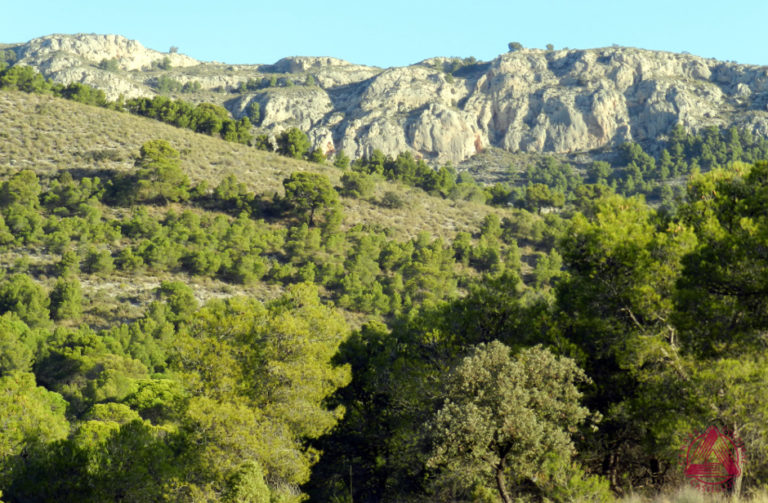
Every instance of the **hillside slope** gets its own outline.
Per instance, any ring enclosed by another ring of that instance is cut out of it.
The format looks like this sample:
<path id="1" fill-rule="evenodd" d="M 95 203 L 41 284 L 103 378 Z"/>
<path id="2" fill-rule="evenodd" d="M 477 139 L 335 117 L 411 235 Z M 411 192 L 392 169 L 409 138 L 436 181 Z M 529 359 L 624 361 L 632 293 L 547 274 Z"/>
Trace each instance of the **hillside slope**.
<path id="1" fill-rule="evenodd" d="M 166 139 L 182 153 L 183 168 L 193 182 L 205 181 L 213 187 L 229 174 L 234 174 L 254 192 L 268 194 L 283 193 L 282 180 L 295 171 L 309 170 L 325 174 L 337 186 L 342 172 L 337 168 L 300 161 L 163 124 L 156 121 L 51 97 L 14 92 L 1 92 L 0 97 L 0 168 L 6 173 L 30 167 L 40 174 L 55 175 L 58 170 L 80 170 L 85 174 L 106 170 L 126 170 L 132 168 L 134 159 L 143 143 L 153 139 Z M 467 201 L 453 201 L 427 196 L 421 190 L 379 181 L 375 196 L 391 190 L 397 191 L 408 203 L 402 208 L 386 208 L 358 199 L 344 199 L 345 211 L 344 225 L 348 227 L 358 224 L 374 224 L 390 227 L 401 238 L 411 237 L 423 231 L 450 239 L 458 231 L 474 231 L 486 214 L 502 210 Z"/>
<path id="2" fill-rule="evenodd" d="M 86 177 L 112 181 L 119 172 L 136 172 L 134 164 L 143 143 L 158 139 L 166 140 L 181 153 L 181 166 L 193 185 L 205 181 L 210 191 L 229 175 L 234 175 L 252 193 L 269 201 L 284 194 L 282 181 L 298 170 L 325 174 L 338 187 L 343 171 L 331 166 L 299 161 L 128 114 L 43 95 L 4 91 L 0 95 L 0 182 L 17 175 L 21 170 L 30 169 L 37 175 L 43 187 L 49 187 L 67 171 L 77 182 Z M 421 190 L 377 179 L 372 196 L 365 198 L 341 198 L 342 215 L 341 230 L 354 236 L 356 226 L 362 223 L 365 232 L 385 232 L 391 242 L 405 243 L 425 232 L 449 246 L 459 230 L 475 234 L 488 214 L 511 215 L 511 210 L 465 201 L 454 201 L 430 196 Z M 191 286 L 200 303 L 212 298 L 246 295 L 263 300 L 276 298 L 293 279 L 283 277 L 243 282 L 231 280 L 223 275 L 194 275 L 179 265 L 168 268 L 146 265 L 130 271 L 120 267 L 106 274 L 83 274 L 81 279 L 84 295 L 84 319 L 90 326 L 99 327 L 139 317 L 154 299 L 158 286 L 164 281 L 180 281 Z M 45 231 L 34 244 L 5 247 L 0 253 L 7 272 L 28 272 L 46 288 L 52 288 L 62 256 L 49 231 Z M 195 205 L 167 203 L 157 206 L 122 207 L 97 204 L 94 211 L 105 225 L 125 226 L 138 209 L 147 209 L 149 218 L 165 226 L 170 215 L 192 211 L 205 221 L 223 215 Z M 93 249 L 105 251 L 117 264 L 120 251 L 127 248 L 142 249 L 139 241 L 122 237 L 116 242 L 107 237 L 92 244 L 89 238 L 73 238 L 72 244 L 81 262 Z M 290 216 L 268 217 L 256 226 L 283 239 L 297 228 Z M 401 207 L 384 207 L 379 202 L 385 193 L 394 193 L 403 203 Z M 344 311 L 352 325 L 358 325 L 366 316 L 352 309 Z M 279 251 L 286 254 L 285 270 L 295 274 L 292 253 Z M 233 227 L 236 211 L 225 217 Z M 300 260 L 313 260 L 311 254 Z M 181 240 L 172 246 L 183 246 Z M 225 257 L 227 250 L 216 256 Z"/>

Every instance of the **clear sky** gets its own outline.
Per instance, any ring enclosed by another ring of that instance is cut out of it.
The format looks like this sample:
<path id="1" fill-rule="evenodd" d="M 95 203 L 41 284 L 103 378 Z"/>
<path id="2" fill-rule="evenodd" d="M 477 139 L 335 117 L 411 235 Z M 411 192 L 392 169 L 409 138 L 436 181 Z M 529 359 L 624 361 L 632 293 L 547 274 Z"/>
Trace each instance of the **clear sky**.
<path id="1" fill-rule="evenodd" d="M 332 56 L 358 63 L 385 67 L 406 65 L 434 56 L 472 56 L 485 61 L 507 50 L 507 42 L 516 41 L 527 47 L 544 48 L 549 42 L 557 48 L 588 48 L 608 46 L 613 44 L 678 52 L 687 51 L 695 55 L 752 64 L 768 65 L 768 0 L 699 1 L 681 0 L 527 0 L 449 0 L 325 1 L 289 0 L 213 1 L 115 0 L 87 1 L 38 0 L 28 3 L 17 0 L 1 0 L 0 43 L 22 42 L 51 33 L 115 33 L 137 40 L 149 48 L 166 52 L 172 44 L 194 59 L 232 63 L 272 63 L 285 56 Z"/>

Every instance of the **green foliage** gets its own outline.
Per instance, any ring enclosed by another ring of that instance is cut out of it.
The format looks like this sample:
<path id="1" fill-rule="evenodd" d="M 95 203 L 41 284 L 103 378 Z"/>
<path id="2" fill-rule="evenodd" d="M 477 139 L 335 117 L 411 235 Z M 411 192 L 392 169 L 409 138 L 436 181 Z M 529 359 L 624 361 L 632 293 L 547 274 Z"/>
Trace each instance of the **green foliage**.
<path id="1" fill-rule="evenodd" d="M 720 358 L 698 363 L 691 374 L 689 383 L 692 396 L 686 397 L 693 406 L 694 416 L 701 424 L 718 425 L 743 442 L 741 456 L 752 453 L 747 463 L 746 475 L 750 482 L 763 481 L 768 474 L 768 457 L 765 452 L 768 445 L 768 435 L 762 426 L 768 416 L 768 400 L 762 391 L 768 383 L 768 363 L 763 355 L 756 354 L 737 358 Z"/>
<path id="2" fill-rule="evenodd" d="M 30 244 L 38 243 L 43 233 L 43 221 L 38 211 L 41 189 L 38 178 L 32 170 L 23 170 L 16 173 L 0 185 L 0 215 L 3 219 L 0 223 L 0 243 L 9 244 L 14 241 Z"/>
<path id="3" fill-rule="evenodd" d="M 119 71 L 119 62 L 117 58 L 106 59 L 106 58 L 99 61 L 98 68 L 106 71 L 115 72 Z"/>
<path id="4" fill-rule="evenodd" d="M 353 382 L 339 393 L 338 402 L 347 407 L 347 414 L 332 437 L 319 445 L 325 454 L 317 468 L 317 478 L 313 480 L 313 499 L 326 500 L 351 494 L 355 500 L 378 500 L 392 495 L 442 501 L 459 496 L 450 492 L 426 496 L 432 493 L 426 479 L 425 464 L 430 455 L 429 448 L 431 442 L 424 427 L 443 402 L 446 369 L 456 364 L 472 344 L 502 339 L 518 346 L 541 339 L 542 328 L 527 320 L 541 318 L 541 307 L 529 316 L 521 300 L 522 284 L 514 274 L 507 273 L 474 282 L 466 297 L 445 302 L 425 303 L 416 315 L 416 309 L 404 307 L 404 315 L 392 325 L 392 331 L 378 321 L 367 324 L 342 347 L 338 361 L 352 364 Z M 383 267 L 392 268 L 391 262 L 409 261 L 416 248 L 412 241 L 402 248 L 394 243 L 387 244 L 380 260 Z M 354 482 L 347 487 L 351 467 Z M 413 294 L 403 292 L 404 299 Z M 429 247 L 436 252 L 438 246 Z"/>
<path id="5" fill-rule="evenodd" d="M 17 371 L 4 374 L 0 378 L 0 408 L 3 412 L 3 427 L 0 431 L 0 481 L 7 483 L 9 472 L 8 462 L 16 455 L 27 449 L 47 444 L 66 437 L 70 426 L 65 417 L 66 403 L 60 395 L 36 385 L 34 374 Z"/>
<path id="6" fill-rule="evenodd" d="M 0 183 L 0 247 L 7 258 L 0 288 L 0 380 L 9 386 L 0 415 L 8 423 L 1 433 L 0 483 L 9 501 L 299 501 L 305 489 L 316 501 L 498 501 L 498 484 L 490 441 L 481 435 L 508 414 L 519 423 L 536 416 L 525 409 L 528 394 L 556 400 L 558 393 L 537 392 L 548 373 L 525 370 L 524 387 L 511 372 L 523 365 L 513 357 L 539 344 L 576 360 L 593 382 L 584 386 L 585 404 L 605 417 L 596 431 L 562 429 L 547 448 L 534 421 L 528 443 L 518 442 L 520 465 L 506 461 L 502 473 L 510 497 L 556 501 L 608 501 L 608 489 L 657 488 L 673 480 L 682 434 L 707 423 L 728 426 L 744 440 L 749 459 L 743 482 L 750 488 L 766 483 L 767 469 L 765 330 L 765 164 L 729 164 L 768 156 L 768 141 L 746 131 L 708 128 L 691 135 L 678 127 L 652 149 L 628 142 L 611 161 L 575 167 L 558 156 L 536 158 L 505 181 L 486 188 L 449 165 L 435 169 L 411 152 L 392 157 L 375 150 L 342 173 L 339 193 L 371 199 L 378 176 L 426 191 L 427 195 L 494 204 L 492 215 L 459 202 L 455 239 L 436 239 L 425 232 L 400 241 L 386 225 L 342 223 L 337 195 L 325 177 L 300 171 L 285 180 L 285 197 L 254 193 L 234 175 L 198 185 L 191 199 L 178 152 L 162 140 L 146 143 L 131 175 L 112 176 L 103 165 L 126 160 L 123 152 L 105 147 L 80 153 L 94 168 L 7 172 Z M 224 108 L 158 98 L 128 101 L 128 110 L 230 141 L 249 142 L 252 117 L 234 121 Z M 98 106 L 112 106 L 89 86 L 52 84 L 21 67 L 0 70 L 2 86 L 58 96 Z M 495 342 L 506 344 L 509 366 L 478 365 L 460 385 L 459 368 Z M 216 300 L 199 309 L 195 299 L 244 293 L 262 298 L 284 288 L 290 293 L 265 305 L 245 297 Z M 398 208 L 414 203 L 402 191 L 383 191 L 376 204 Z M 482 405 L 499 412 L 478 415 L 471 432 L 458 426 Z M 490 454 L 483 459 L 459 439 L 478 438 Z M 363 327 L 347 340 L 345 321 L 332 305 Z M 462 78 L 464 61 L 448 60 L 441 69 Z M 614 194 L 645 193 L 654 204 Z M 340 151 L 333 162 L 344 170 L 350 160 Z M 307 156 L 309 144 L 283 153 Z M 271 149 L 267 135 L 260 136 L 256 148 Z M 268 84 L 247 80 L 241 92 Z M 550 356 L 538 363 L 549 370 L 557 368 Z M 79 266 L 91 276 L 79 284 Z M 680 180 L 688 176 L 686 203 Z"/>
<path id="7" fill-rule="evenodd" d="M 18 172 L 12 176 L 9 180 L 4 181 L 0 187 L 0 207 L 7 208 L 16 205 L 21 205 L 35 208 L 38 206 L 41 189 L 38 178 L 35 173 L 31 170 L 26 169 Z"/>
<path id="8" fill-rule="evenodd" d="M 157 293 L 160 299 L 164 301 L 169 311 L 166 317 L 169 321 L 177 324 L 188 320 L 197 309 L 198 305 L 197 301 L 191 288 L 182 282 L 168 282 L 166 281 L 161 283 Z"/>
<path id="9" fill-rule="evenodd" d="M 129 100 L 125 103 L 126 109 L 131 113 L 151 118 L 183 128 L 210 135 L 217 135 L 228 141 L 247 143 L 252 139 L 250 132 L 251 124 L 247 117 L 235 121 L 229 117 L 229 112 L 223 107 L 207 103 L 202 103 L 195 106 L 181 100 L 172 100 L 163 96 L 158 96 L 154 98 L 137 98 Z"/>
<path id="10" fill-rule="evenodd" d="M 594 161 L 590 166 L 588 173 L 589 177 L 593 183 L 605 183 L 611 174 L 611 167 L 609 163 L 601 161 Z"/>
<path id="11" fill-rule="evenodd" d="M 324 211 L 326 221 L 329 213 L 339 205 L 337 193 L 326 176 L 320 174 L 304 172 L 296 172 L 282 182 L 285 189 L 285 200 L 290 207 L 300 218 L 305 219 L 309 226 L 313 226 L 316 212 Z"/>
<path id="12" fill-rule="evenodd" d="M 273 147 L 268 135 L 264 134 L 256 135 L 254 147 L 255 146 L 258 150 L 269 151 L 269 152 L 273 151 Z"/>
<path id="13" fill-rule="evenodd" d="M 325 154 L 319 149 L 314 149 L 307 156 L 309 161 L 315 163 L 322 164 L 325 162 L 326 158 Z"/>
<path id="14" fill-rule="evenodd" d="M 136 381 L 136 391 L 126 397 L 123 402 L 129 406 L 132 414 L 138 413 L 144 419 L 155 425 L 171 424 L 182 419 L 188 407 L 189 397 L 180 382 L 162 377 L 161 379 L 145 379 Z M 89 415 L 93 417 L 93 410 L 101 405 L 97 404 L 91 410 Z"/>
<path id="15" fill-rule="evenodd" d="M 460 181 L 454 186 L 453 190 L 449 193 L 448 197 L 453 200 L 462 200 L 480 203 L 485 203 L 488 198 L 486 192 L 472 180 L 473 181 Z"/>
<path id="16" fill-rule="evenodd" d="M 96 89 L 89 86 L 78 83 L 72 83 L 61 89 L 60 94 L 63 98 L 82 103 L 97 106 L 105 107 L 107 104 L 106 96 L 102 90 Z"/>
<path id="17" fill-rule="evenodd" d="M 594 201 L 585 211 L 586 215 L 576 214 L 559 247 L 563 258 L 564 276 L 557 285 L 557 304 L 561 321 L 563 338 L 558 344 L 577 359 L 595 384 L 588 396 L 589 404 L 605 416 L 604 425 L 585 445 L 603 445 L 607 432 L 620 429 L 626 433 L 621 442 L 615 441 L 614 448 L 623 454 L 612 459 L 604 473 L 608 473 L 614 487 L 620 484 L 618 473 L 634 471 L 634 463 L 647 464 L 676 462 L 663 447 L 672 443 L 675 421 L 681 418 L 666 397 L 675 396 L 670 390 L 680 383 L 677 331 L 670 321 L 673 315 L 675 283 L 681 272 L 683 257 L 695 247 L 697 237 L 687 228 L 678 224 L 667 229 L 657 227 L 653 213 L 639 198 L 625 199 L 613 194 Z M 648 420 L 661 426 L 650 433 L 646 425 Z"/>
<path id="18" fill-rule="evenodd" d="M 539 478 L 539 485 L 552 501 L 564 503 L 576 501 L 586 503 L 607 503 L 615 501 L 608 480 L 598 475 L 588 475 L 576 462 L 569 462 L 567 457 L 549 455 L 542 465 L 543 473 Z"/>
<path id="19" fill-rule="evenodd" d="M 155 61 L 152 65 L 162 70 L 168 70 L 172 67 L 170 58 L 166 56 L 167 57 L 162 57 L 164 58 L 159 61 Z"/>
<path id="20" fill-rule="evenodd" d="M 7 65 L 11 65 L 15 63 L 18 58 L 16 52 L 12 49 L 6 49 L 4 50 L 0 50 L 0 71 Z"/>
<path id="21" fill-rule="evenodd" d="M 21 66 L 15 65 L 0 72 L 0 88 L 8 88 L 30 93 L 44 93 L 49 91 L 51 86 L 42 75 L 29 66 Z"/>
<path id="22" fill-rule="evenodd" d="M 673 307 L 671 295 L 675 279 L 681 268 L 681 257 L 695 246 L 696 239 L 688 229 L 679 226 L 669 234 L 655 228 L 651 212 L 640 199 L 625 199 L 619 196 L 610 196 L 595 202 L 588 217 L 576 214 L 560 246 L 566 271 L 570 273 L 569 280 L 560 287 L 561 303 L 565 313 L 579 312 L 585 325 L 575 329 L 584 339 L 586 353 L 595 358 L 607 353 L 616 354 L 624 345 L 623 341 L 633 332 L 661 334 L 668 329 L 668 317 Z M 593 279 L 599 277 L 602 282 L 598 285 Z"/>
<path id="23" fill-rule="evenodd" d="M 181 93 L 199 93 L 202 89 L 202 84 L 198 81 L 189 81 L 184 84 L 181 88 Z"/>
<path id="24" fill-rule="evenodd" d="M 82 306 L 83 298 L 81 285 L 78 279 L 74 277 L 69 278 L 59 277 L 49 295 L 50 301 L 50 309 L 51 317 L 55 320 L 75 320 L 79 319 L 82 313 Z"/>
<path id="25" fill-rule="evenodd" d="M 682 335 L 691 348 L 701 355 L 711 355 L 720 353 L 737 354 L 747 348 L 762 344 L 762 331 L 768 321 L 765 317 L 765 297 L 760 294 L 766 287 L 766 274 L 765 263 L 762 256 L 768 221 L 760 209 L 765 205 L 765 189 L 768 182 L 768 163 L 761 162 L 752 166 L 737 164 L 728 170 L 715 170 L 707 174 L 692 177 L 688 187 L 688 203 L 680 209 L 683 221 L 692 226 L 699 239 L 699 245 L 685 260 L 677 301 L 680 313 L 678 323 L 683 329 Z"/>
<path id="26" fill-rule="evenodd" d="M 242 183 L 233 175 L 227 175 L 214 190 L 213 197 L 222 203 L 222 209 L 236 211 L 248 211 L 251 207 L 255 196 L 247 191 L 246 185 Z"/>
<path id="27" fill-rule="evenodd" d="M 410 151 L 399 154 L 395 160 L 376 149 L 368 157 L 356 160 L 352 167 L 354 171 L 375 175 L 384 175 L 387 179 L 400 181 L 408 185 L 418 187 L 428 192 L 432 192 L 442 188 L 441 181 L 436 171 L 429 167 L 423 159 L 416 159 Z"/>
<path id="28" fill-rule="evenodd" d="M 120 342 L 113 337 L 101 337 L 86 327 L 75 330 L 59 328 L 55 331 L 35 365 L 35 372 L 39 383 L 62 394 L 70 405 L 70 413 L 76 416 L 83 414 L 95 403 L 109 401 L 119 401 L 136 391 L 137 380 L 149 378 L 147 367 L 140 361 L 126 354 Z M 135 347 L 126 349 L 139 352 L 143 349 L 138 340 L 134 340 Z"/>
<path id="29" fill-rule="evenodd" d="M 140 157 L 135 163 L 137 170 L 136 175 L 137 183 L 135 197 L 137 201 L 147 202 L 158 201 L 176 201 L 188 199 L 189 180 L 181 169 L 180 154 L 166 140 L 153 140 L 144 144 L 140 151 Z"/>
<path id="30" fill-rule="evenodd" d="M 245 82 L 241 81 L 238 85 L 237 92 L 243 93 L 249 91 L 255 91 L 268 86 L 269 85 L 267 80 L 263 79 L 260 81 L 250 78 Z"/>
<path id="31" fill-rule="evenodd" d="M 322 305 L 317 296 L 317 290 L 306 285 L 297 285 L 281 298 L 265 306 L 255 301 L 242 298 L 212 303 L 198 313 L 190 323 L 188 334 L 182 334 L 175 344 L 173 360 L 187 386 L 196 396 L 190 403 L 190 417 L 194 425 L 193 439 L 205 442 L 204 458 L 224 474 L 238 472 L 245 460 L 254 460 L 269 474 L 271 488 L 280 492 L 305 481 L 316 458 L 313 451 L 304 447 L 304 439 L 316 437 L 328 431 L 343 413 L 343 409 L 328 410 L 323 405 L 326 398 L 338 388 L 348 383 L 350 375 L 348 367 L 331 365 L 332 358 L 347 335 L 346 324 L 340 314 Z M 260 493 L 256 466 L 247 469 L 248 476 L 236 485 L 231 477 L 228 491 L 256 491 Z"/>
<path id="32" fill-rule="evenodd" d="M 225 120 L 222 125 L 221 134 L 222 139 L 227 141 L 245 144 L 249 144 L 252 140 L 252 136 L 250 132 L 252 125 L 248 117 L 244 117 L 237 121 Z"/>
<path id="33" fill-rule="evenodd" d="M 334 161 L 334 166 L 341 169 L 345 169 L 349 167 L 350 163 L 350 159 L 343 150 L 336 153 Z"/>
<path id="34" fill-rule="evenodd" d="M 528 183 L 528 190 L 534 189 L 546 193 L 547 188 L 550 192 L 546 195 L 538 193 L 533 202 L 526 193 L 525 201 L 529 210 L 544 205 L 559 207 L 565 203 L 566 194 L 571 194 L 579 189 L 584 182 L 573 167 L 550 156 L 546 156 L 536 163 L 529 166 L 525 172 L 525 177 Z M 587 175 L 591 175 L 594 168 L 611 170 L 609 164 L 601 162 L 595 162 Z M 540 186 L 545 185 L 546 189 Z M 596 183 L 600 182 L 599 178 Z"/>
<path id="35" fill-rule="evenodd" d="M 30 372 L 40 340 L 40 334 L 36 331 L 30 329 L 16 314 L 9 312 L 0 316 L 0 376 L 5 376 L 15 372 Z"/>
<path id="36" fill-rule="evenodd" d="M 114 263 L 110 251 L 93 247 L 88 250 L 81 265 L 82 271 L 87 274 L 93 274 L 101 276 L 108 276 L 114 269 Z"/>
<path id="37" fill-rule="evenodd" d="M 394 209 L 398 209 L 402 208 L 406 206 L 406 204 L 402 197 L 398 193 L 391 191 L 386 191 L 379 202 L 380 205 L 386 208 Z"/>
<path id="38" fill-rule="evenodd" d="M 180 92 L 183 86 L 180 82 L 166 75 L 161 75 L 155 79 L 154 86 L 159 94 L 167 95 L 176 92 Z"/>
<path id="39" fill-rule="evenodd" d="M 251 123 L 258 126 L 261 122 L 261 113 L 260 106 L 259 102 L 255 101 L 251 101 L 248 105 L 246 109 L 246 114 L 249 119 Z"/>
<path id="40" fill-rule="evenodd" d="M 92 179 L 86 177 L 76 182 L 68 171 L 64 171 L 50 185 L 45 194 L 42 194 L 42 204 L 55 214 L 63 216 L 84 215 L 85 209 L 80 205 L 95 205 L 103 197 L 105 190 L 101 181 L 98 177 Z"/>
<path id="41" fill-rule="evenodd" d="M 477 483 L 490 485 L 495 481 L 502 501 L 512 502 L 511 493 L 524 492 L 520 485 L 525 479 L 536 481 L 536 469 L 547 455 L 570 456 L 574 451 L 569 431 L 587 418 L 588 410 L 579 405 L 580 394 L 575 384 L 586 379 L 584 373 L 569 359 L 557 358 L 548 351 L 537 347 L 525 350 L 513 359 L 508 347 L 498 342 L 480 345 L 456 368 L 447 384 L 443 407 L 437 412 L 433 424 L 435 447 L 429 465 L 441 468 L 454 481 L 468 488 Z"/>
<path id="42" fill-rule="evenodd" d="M 49 299 L 46 291 L 26 274 L 16 274 L 4 279 L 0 284 L 0 313 L 14 312 L 24 323 L 31 327 L 47 326 L 50 322 L 48 309 Z"/>
<path id="43" fill-rule="evenodd" d="M 371 176 L 356 172 L 348 172 L 341 176 L 342 189 L 340 193 L 346 197 L 352 197 L 366 199 L 372 196 L 375 186 L 375 182 Z"/>
<path id="44" fill-rule="evenodd" d="M 308 153 L 311 146 L 309 139 L 306 134 L 297 128 L 293 127 L 283 132 L 277 136 L 277 152 L 296 159 L 302 159 Z"/>
<path id="45" fill-rule="evenodd" d="M 93 421 L 82 422 L 74 436 L 64 442 L 60 442 L 29 466 L 22 475 L 19 482 L 10 489 L 20 499 L 52 500 L 72 502 L 118 501 L 123 498 L 130 501 L 156 501 L 166 498 L 179 500 L 189 487 L 178 488 L 182 485 L 181 475 L 183 471 L 192 472 L 194 466 L 191 462 L 194 451 L 186 448 L 182 434 L 153 427 L 139 420 L 122 424 L 112 421 Z"/>
<path id="46" fill-rule="evenodd" d="M 549 186 L 539 183 L 528 185 L 525 192 L 525 206 L 527 210 L 541 212 L 544 207 L 553 207 L 558 208 L 563 206 L 565 202 L 565 197 L 563 193 L 550 190 Z"/>
<path id="47" fill-rule="evenodd" d="M 556 250 L 553 250 L 548 254 L 540 256 L 536 263 L 533 275 L 534 275 L 535 283 L 536 287 L 541 287 L 552 282 L 552 280 L 560 275 L 562 264 L 562 258 Z"/>
<path id="48" fill-rule="evenodd" d="M 235 503 L 270 503 L 270 493 L 269 489 L 264 481 L 264 476 L 262 468 L 255 461 L 246 461 L 235 470 L 228 478 L 226 483 L 227 487 L 224 497 L 224 501 Z"/>

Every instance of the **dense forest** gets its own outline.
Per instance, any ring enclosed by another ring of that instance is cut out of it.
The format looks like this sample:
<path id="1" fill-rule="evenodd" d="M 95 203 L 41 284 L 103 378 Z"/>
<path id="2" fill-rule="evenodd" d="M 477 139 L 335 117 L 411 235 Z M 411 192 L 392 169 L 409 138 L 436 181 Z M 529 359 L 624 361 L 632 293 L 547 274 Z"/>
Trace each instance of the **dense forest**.
<path id="1" fill-rule="evenodd" d="M 768 323 L 768 142 L 745 131 L 710 129 L 694 133 L 678 128 L 654 146 L 623 145 L 613 164 L 596 160 L 584 171 L 556 157 L 542 157 L 503 183 L 485 187 L 451 166 L 434 168 L 408 153 L 351 160 L 339 152 L 332 161 L 342 173 L 339 186 L 308 164 L 283 179 L 281 192 L 254 192 L 233 173 L 215 184 L 193 183 L 185 170 L 185 154 L 161 137 L 137 146 L 131 170 L 88 173 L 63 167 L 54 174 L 4 166 L 0 186 L 0 486 L 3 502 L 208 501 L 265 502 L 320 501 L 604 501 L 686 483 L 677 458 L 690 433 L 715 424 L 742 440 L 747 459 L 736 489 L 758 491 L 768 482 L 768 365 L 765 336 Z M 36 92 L 131 113 L 291 157 L 326 163 L 300 130 L 287 131 L 272 144 L 252 133 L 249 119 L 231 119 L 224 109 L 157 98 L 109 104 L 98 91 L 81 85 L 55 86 L 31 70 L 1 70 L 0 93 Z M 443 238 L 424 232 L 402 239 L 385 225 L 347 225 L 342 200 L 364 199 L 384 209 L 408 204 L 397 189 L 376 197 L 374 188 L 388 180 L 421 190 L 423 197 L 486 203 L 493 208 L 474 231 Z M 104 309 L 86 300 L 88 285 L 112 281 L 128 283 L 145 274 L 174 276 L 161 282 L 136 315 Z M 220 281 L 235 287 L 266 283 L 283 292 L 268 302 L 237 294 L 199 302 L 192 280 Z"/>

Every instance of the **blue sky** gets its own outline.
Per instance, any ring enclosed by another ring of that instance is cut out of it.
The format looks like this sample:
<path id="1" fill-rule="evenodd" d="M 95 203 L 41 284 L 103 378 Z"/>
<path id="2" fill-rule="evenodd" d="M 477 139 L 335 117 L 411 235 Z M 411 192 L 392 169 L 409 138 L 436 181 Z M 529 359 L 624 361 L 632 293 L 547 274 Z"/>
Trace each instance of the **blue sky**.
<path id="1" fill-rule="evenodd" d="M 549 42 L 556 47 L 585 48 L 609 46 L 613 44 L 680 52 L 751 64 L 768 65 L 768 0 L 749 0 L 728 2 L 657 0 L 627 2 L 620 0 L 479 0 L 458 2 L 451 0 L 325 1 L 286 0 L 216 1 L 111 0 L 85 1 L 37 0 L 31 3 L 4 1 L 0 21 L 0 43 L 21 42 L 52 33 L 117 33 L 137 40 L 148 47 L 166 52 L 172 44 L 179 47 L 181 52 L 200 60 L 233 63 L 271 63 L 283 57 L 296 55 L 332 56 L 358 63 L 384 67 L 406 65 L 434 56 L 473 56 L 484 61 L 506 51 L 508 41 L 521 42 L 524 46 L 544 48 Z"/>

